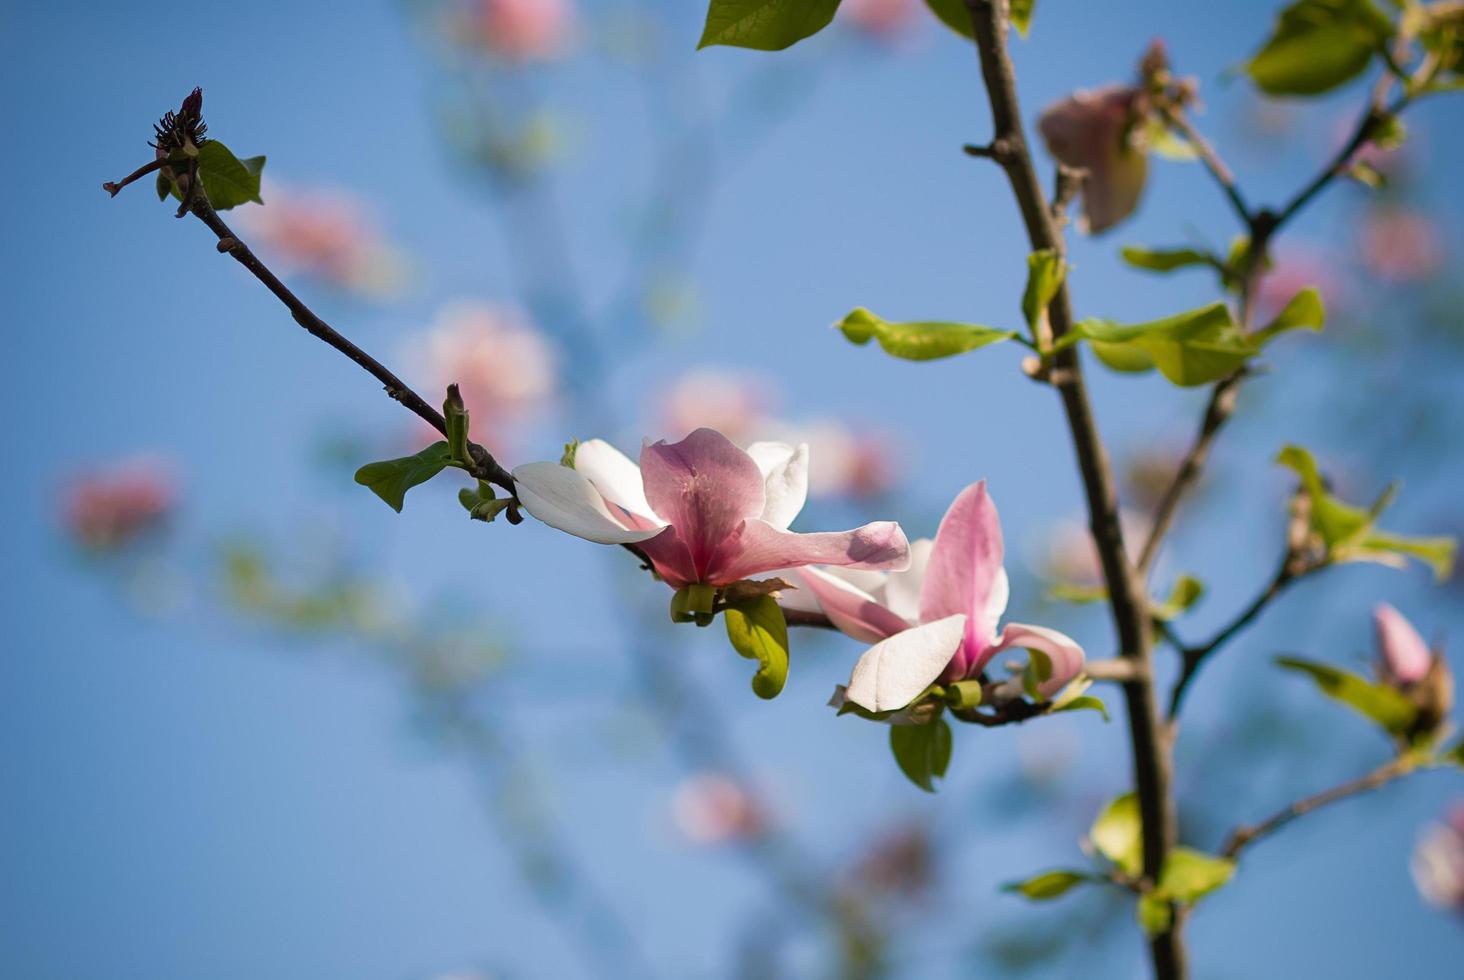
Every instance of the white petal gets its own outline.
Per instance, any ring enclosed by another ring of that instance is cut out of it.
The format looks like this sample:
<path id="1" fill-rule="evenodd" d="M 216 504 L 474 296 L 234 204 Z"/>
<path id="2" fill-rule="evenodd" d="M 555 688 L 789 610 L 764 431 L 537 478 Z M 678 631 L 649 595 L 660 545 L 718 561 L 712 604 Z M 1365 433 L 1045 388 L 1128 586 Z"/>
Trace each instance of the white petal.
<path id="1" fill-rule="evenodd" d="M 636 463 L 605 441 L 593 438 L 579 444 L 575 451 L 574 469 L 591 481 L 604 499 L 623 508 L 628 512 L 661 524 L 666 523 L 656 517 L 645 496 L 641 471 Z"/>
<path id="2" fill-rule="evenodd" d="M 642 541 L 661 533 L 661 529 L 638 531 L 628 529 L 612 516 L 594 485 L 584 476 L 555 462 L 535 462 L 518 467 L 512 472 L 520 501 L 528 512 L 543 523 L 581 538 L 603 544 L 618 544 Z"/>
<path id="3" fill-rule="evenodd" d="M 993 580 L 985 610 L 985 616 L 984 621 L 991 624 L 991 636 L 984 638 L 989 644 L 996 642 L 1000 632 L 996 628 L 1008 604 L 1009 598 L 1009 579 L 1004 567 L 999 569 Z"/>
<path id="4" fill-rule="evenodd" d="M 751 445 L 746 451 L 758 465 L 765 478 L 765 505 L 761 518 L 776 527 L 786 530 L 806 502 L 808 483 L 808 444 L 802 443 L 795 448 L 785 443 L 777 442 L 759 442 Z"/>
<path id="5" fill-rule="evenodd" d="M 941 675 L 961 645 L 967 617 L 955 615 L 901 632 L 871 647 L 856 664 L 852 672 L 846 695 L 848 700 L 871 711 L 885 711 L 905 707 Z"/>
<path id="6" fill-rule="evenodd" d="M 911 564 L 907 570 L 888 573 L 882 597 L 883 602 L 892 612 L 911 623 L 917 622 L 919 617 L 919 599 L 934 542 L 931 538 L 912 541 L 910 547 Z"/>

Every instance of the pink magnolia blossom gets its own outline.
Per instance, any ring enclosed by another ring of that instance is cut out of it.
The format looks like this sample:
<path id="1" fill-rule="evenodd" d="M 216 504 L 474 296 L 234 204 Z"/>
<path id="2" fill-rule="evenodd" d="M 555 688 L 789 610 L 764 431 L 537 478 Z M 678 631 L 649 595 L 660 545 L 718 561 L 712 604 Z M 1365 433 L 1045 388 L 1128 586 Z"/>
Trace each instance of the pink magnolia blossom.
<path id="1" fill-rule="evenodd" d="M 1336 271 L 1341 263 L 1337 258 L 1329 258 L 1325 249 L 1315 244 L 1298 244 L 1294 242 L 1290 247 L 1279 251 L 1275 256 L 1273 266 L 1261 275 L 1256 290 L 1256 319 L 1262 323 L 1269 321 L 1301 290 L 1308 287 L 1318 288 L 1328 312 L 1335 312 L 1348 305 L 1347 291 L 1343 280 Z"/>
<path id="2" fill-rule="evenodd" d="M 1008 601 L 1008 579 L 1003 567 L 1004 547 L 998 514 L 983 481 L 967 487 L 951 504 L 933 542 L 923 539 L 912 543 L 910 568 L 883 575 L 851 575 L 841 570 L 807 568 L 791 573 L 808 594 L 786 593 L 785 605 L 808 604 L 810 596 L 838 628 L 855 639 L 874 643 L 855 665 L 844 698 L 872 712 L 904 708 L 934 681 L 952 682 L 977 677 L 998 654 L 1013 648 L 1039 651 L 1051 664 L 1050 676 L 1038 686 L 1043 697 L 1051 697 L 1078 674 L 1085 660 L 1082 648 L 1068 636 L 1045 627 L 1011 623 L 998 632 L 998 623 Z"/>
<path id="3" fill-rule="evenodd" d="M 1455 803 L 1445 822 L 1430 826 L 1419 839 L 1410 864 L 1410 869 L 1418 890 L 1428 902 L 1438 907 L 1464 915 L 1464 802 Z"/>
<path id="4" fill-rule="evenodd" d="M 1401 685 L 1410 685 L 1423 681 L 1430 671 L 1433 655 L 1428 646 L 1410 622 L 1391 605 L 1383 603 L 1376 606 L 1373 613 L 1379 657 L 1379 670 L 1382 677 L 1390 683 Z"/>
<path id="5" fill-rule="evenodd" d="M 882 41 L 894 39 L 913 24 L 920 11 L 919 0 L 844 0 L 840 12 L 852 25 L 871 38 Z"/>
<path id="6" fill-rule="evenodd" d="M 745 444 L 767 429 L 770 410 L 774 402 L 772 387 L 765 379 L 749 374 L 713 368 L 697 368 L 686 372 L 674 380 L 659 397 L 659 421 L 664 431 L 687 432 L 703 427 L 717 430 L 739 444 Z"/>
<path id="7" fill-rule="evenodd" d="M 1133 138 L 1142 91 L 1135 87 L 1114 85 L 1091 91 L 1080 91 L 1044 109 L 1037 125 L 1051 155 L 1066 166 L 1087 170 L 1082 187 L 1084 219 L 1088 233 L 1098 234 L 1128 217 L 1138 205 L 1147 177 L 1147 156 Z"/>
<path id="8" fill-rule="evenodd" d="M 1363 264 L 1374 275 L 1389 282 L 1409 283 L 1427 279 L 1437 271 L 1442 261 L 1443 248 L 1434 222 L 1423 213 L 1393 208 L 1373 211 L 1365 220 L 1361 231 L 1360 246 Z"/>
<path id="9" fill-rule="evenodd" d="M 556 392 L 556 355 L 548 340 L 532 322 L 513 309 L 476 301 L 459 301 L 443 306 L 432 327 L 413 352 L 418 362 L 425 361 L 425 374 L 436 391 L 444 390 L 448 384 L 457 383 L 470 414 L 474 438 L 495 449 L 501 448 L 510 423 L 521 421 L 541 410 Z"/>
<path id="10" fill-rule="evenodd" d="M 402 285 L 404 261 L 384 239 L 360 200 L 340 190 L 287 188 L 271 183 L 264 188 L 265 207 L 249 209 L 240 217 L 248 229 L 286 265 L 338 288 L 375 297 L 390 296 Z"/>
<path id="11" fill-rule="evenodd" d="M 64 519 L 69 532 L 84 546 L 97 550 L 110 550 L 124 546 L 165 519 L 177 506 L 178 492 L 175 480 L 165 462 L 153 457 L 137 457 L 80 478 L 67 488 L 64 499 Z"/>
<path id="12" fill-rule="evenodd" d="M 787 528 L 807 500 L 808 446 L 758 442 L 745 451 L 714 430 L 702 428 L 677 443 L 645 442 L 638 466 L 601 439 L 579 444 L 572 469 L 554 462 L 530 463 L 513 470 L 522 506 L 540 521 L 579 537 L 605 544 L 637 544 L 663 579 L 675 589 L 697 583 L 721 587 L 763 573 L 816 563 L 862 569 L 905 568 L 909 562 L 909 544 L 897 523 L 877 521 L 847 532 L 793 533 Z"/>
<path id="13" fill-rule="evenodd" d="M 717 772 L 703 772 L 688 778 L 677 787 L 671 801 L 672 818 L 677 828 L 689 841 L 700 844 L 714 844 L 755 838 L 764 832 L 768 824 L 768 818 L 762 805 L 753 794 L 732 778 Z"/>
<path id="14" fill-rule="evenodd" d="M 495 55 L 509 61 L 523 62 L 552 60 L 562 55 L 569 46 L 575 15 L 571 0 L 471 0 L 461 31 L 464 41 L 482 46 Z"/>

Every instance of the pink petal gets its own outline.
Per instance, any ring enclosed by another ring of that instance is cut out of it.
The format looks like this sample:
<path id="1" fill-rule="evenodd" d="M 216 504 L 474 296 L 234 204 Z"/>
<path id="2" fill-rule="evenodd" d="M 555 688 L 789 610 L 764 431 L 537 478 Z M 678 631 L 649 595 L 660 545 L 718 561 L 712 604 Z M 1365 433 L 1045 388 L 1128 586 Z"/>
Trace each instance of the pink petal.
<path id="1" fill-rule="evenodd" d="M 607 507 L 601 495 L 590 481 L 582 475 L 555 462 L 538 462 L 518 466 L 512 473 L 519 499 L 528 512 L 543 523 L 587 540 L 605 544 L 620 544 L 646 541 L 658 533 L 653 529 L 638 529 L 627 525 Z"/>
<path id="2" fill-rule="evenodd" d="M 591 439 L 580 443 L 575 449 L 574 470 L 591 481 L 608 503 L 616 505 L 631 516 L 638 518 L 649 527 L 662 525 L 646 500 L 641 473 L 635 463 L 608 443 L 599 439 Z"/>
<path id="3" fill-rule="evenodd" d="M 704 428 L 696 430 L 679 443 L 669 444 L 663 441 L 645 445 L 640 456 L 646 498 L 654 512 L 676 528 L 679 539 L 685 544 L 697 574 L 695 581 L 709 581 L 710 568 L 743 522 L 760 516 L 765 504 L 764 477 L 753 459 L 717 431 Z"/>
<path id="4" fill-rule="evenodd" d="M 1131 145 L 1129 129 L 1135 124 L 1135 101 L 1140 93 L 1136 89 L 1124 86 L 1109 86 L 1092 92 L 1080 91 L 1044 110 L 1039 120 L 1039 129 L 1050 153 L 1062 164 L 1089 171 L 1083 185 L 1084 211 L 1088 232 L 1096 234 L 1127 217 L 1137 206 L 1147 175 L 1147 157 Z"/>
<path id="5" fill-rule="evenodd" d="M 813 567 L 806 567 L 787 573 L 800 590 L 816 598 L 818 607 L 842 632 L 857 640 L 868 643 L 874 643 L 907 629 L 912 625 L 878 603 L 871 595 L 848 582 Z"/>
<path id="6" fill-rule="evenodd" d="M 1017 648 L 1040 651 L 1051 661 L 1052 673 L 1048 680 L 1038 686 L 1043 698 L 1049 698 L 1058 692 L 1081 671 L 1085 661 L 1084 651 L 1079 644 L 1061 632 L 1043 627 L 1010 622 L 1004 629 L 999 643 L 990 649 L 974 667 L 973 673 L 981 670 L 998 654 L 1008 649 Z"/>
<path id="7" fill-rule="evenodd" d="M 640 542 L 639 548 L 650 560 L 655 571 L 674 589 L 702 581 L 701 574 L 694 564 L 690 551 L 680 537 L 674 527 L 667 527 L 654 537 Z"/>
<path id="8" fill-rule="evenodd" d="M 920 596 L 920 619 L 924 623 L 954 615 L 967 615 L 967 635 L 963 650 L 968 664 L 977 659 L 994 642 L 997 623 L 1005 607 L 1004 547 L 998 514 L 987 492 L 985 481 L 980 481 L 962 491 L 947 511 L 938 530 Z"/>
<path id="9" fill-rule="evenodd" d="M 909 544 L 899 525 L 892 522 L 874 522 L 850 531 L 814 533 L 797 533 L 779 529 L 761 520 L 749 520 L 735 537 L 723 544 L 711 566 L 702 569 L 705 583 L 721 585 L 780 569 L 791 569 L 814 564 L 870 569 L 902 568 L 909 562 Z"/>
<path id="10" fill-rule="evenodd" d="M 1426 643 L 1407 619 L 1392 606 L 1384 603 L 1374 609 L 1374 622 L 1383 671 L 1386 678 L 1400 684 L 1411 684 L 1421 681 L 1428 673 L 1433 657 Z"/>

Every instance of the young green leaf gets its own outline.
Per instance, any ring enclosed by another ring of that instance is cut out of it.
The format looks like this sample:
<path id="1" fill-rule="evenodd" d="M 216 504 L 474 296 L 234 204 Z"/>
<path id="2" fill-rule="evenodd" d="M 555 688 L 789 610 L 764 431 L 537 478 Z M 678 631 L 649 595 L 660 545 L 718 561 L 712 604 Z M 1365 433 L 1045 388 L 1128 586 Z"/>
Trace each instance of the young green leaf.
<path id="1" fill-rule="evenodd" d="M 789 664 L 787 624 L 782 609 L 771 595 L 763 595 L 728 607 L 724 613 L 728 637 L 736 651 L 745 658 L 757 660 L 760 666 L 752 681 L 753 690 L 761 698 L 772 699 L 782 691 L 788 674 Z"/>
<path id="2" fill-rule="evenodd" d="M 1392 498 L 1392 488 L 1384 492 L 1372 506 L 1366 509 L 1339 501 L 1328 492 L 1312 454 L 1302 447 L 1288 445 L 1277 455 L 1277 462 L 1293 470 L 1300 477 L 1304 491 L 1310 499 L 1310 527 L 1327 547 L 1329 559 L 1337 562 L 1366 561 L 1401 567 L 1410 556 L 1428 564 L 1438 579 L 1447 579 L 1452 572 L 1457 546 L 1455 539 L 1447 537 L 1408 537 L 1376 529 L 1376 521 Z"/>
<path id="3" fill-rule="evenodd" d="M 1129 793 L 1116 798 L 1106 806 L 1090 829 L 1089 837 L 1094 847 L 1107 859 L 1131 876 L 1137 876 L 1141 870 L 1142 860 L 1142 826 L 1137 795 Z"/>
<path id="4" fill-rule="evenodd" d="M 952 733 L 945 718 L 937 718 L 928 724 L 894 725 L 890 727 L 890 746 L 901 771 L 916 785 L 927 792 L 935 792 L 934 779 L 944 777 L 951 757 L 952 749 Z"/>
<path id="5" fill-rule="evenodd" d="M 830 23 L 841 0 L 711 0 L 698 50 L 715 44 L 769 51 L 784 49 L 820 31 Z"/>
<path id="6" fill-rule="evenodd" d="M 198 172 L 210 204 L 217 210 L 227 210 L 244 203 L 264 203 L 260 195 L 261 174 L 265 163 L 264 155 L 239 160 L 222 142 L 210 140 L 199 147 Z"/>
<path id="7" fill-rule="evenodd" d="M 1295 329 L 1322 330 L 1325 320 L 1325 307 L 1319 291 L 1314 287 L 1305 287 L 1294 296 L 1269 324 L 1252 335 L 1254 341 L 1263 345 L 1282 333 Z"/>
<path id="8" fill-rule="evenodd" d="M 1235 864 L 1233 860 L 1217 857 L 1190 848 L 1176 847 L 1166 857 L 1156 893 L 1167 899 L 1187 904 L 1191 904 L 1226 884 L 1234 874 Z"/>
<path id="9" fill-rule="evenodd" d="M 1010 0 L 1009 7 L 1009 15 L 1012 25 L 1021 37 L 1026 38 L 1029 32 L 1031 19 L 1034 12 L 1036 0 Z"/>
<path id="10" fill-rule="evenodd" d="M 1392 36 L 1392 22 L 1369 0 L 1300 0 L 1283 9 L 1265 46 L 1247 63 L 1246 71 L 1261 89 L 1271 95 L 1314 95 L 1324 93 L 1360 75 Z"/>
<path id="11" fill-rule="evenodd" d="M 1293 657 L 1280 657 L 1276 659 L 1278 667 L 1307 675 L 1325 695 L 1349 707 L 1380 726 L 1392 736 L 1405 736 L 1414 725 L 1418 709 L 1403 693 L 1388 685 L 1369 681 L 1355 674 L 1324 664 Z"/>
<path id="12" fill-rule="evenodd" d="M 922 361 L 949 357 L 1013 338 L 1016 331 L 1003 331 L 983 326 L 946 322 L 891 322 L 882 319 L 862 307 L 850 312 L 837 326 L 847 339 L 857 345 L 867 344 L 870 339 L 876 339 L 885 352 L 905 360 Z"/>
<path id="13" fill-rule="evenodd" d="M 1083 710 L 1090 710 L 1098 712 L 1106 723 L 1111 720 L 1105 704 L 1102 700 L 1095 696 L 1087 695 L 1082 695 L 1053 703 L 1049 713 L 1069 712 Z"/>
<path id="14" fill-rule="evenodd" d="M 1127 326 L 1096 319 L 1085 320 L 1076 325 L 1075 334 L 1089 341 L 1096 355 L 1108 366 L 1118 371 L 1135 372 L 1156 368 L 1172 383 L 1182 386 L 1194 386 L 1214 382 L 1231 374 L 1260 352 L 1260 347 L 1243 336 L 1236 326 L 1226 305 L 1218 302 L 1202 308 L 1155 321 Z"/>
<path id="15" fill-rule="evenodd" d="M 1044 872 L 1025 880 L 1005 883 L 1001 887 L 1002 891 L 1019 894 L 1033 901 L 1047 901 L 1060 897 L 1079 884 L 1097 880 L 1093 875 L 1079 871 L 1062 869 Z"/>
<path id="16" fill-rule="evenodd" d="M 399 513 L 402 509 L 405 495 L 408 490 L 431 479 L 452 462 L 446 441 L 438 441 L 412 456 L 367 464 L 355 473 L 355 482 L 367 487 Z"/>
<path id="17" fill-rule="evenodd" d="M 926 0 L 926 4 L 941 22 L 964 37 L 974 38 L 974 28 L 971 11 L 964 0 Z"/>
<path id="18" fill-rule="evenodd" d="M 1156 618 L 1167 621 L 1177 618 L 1195 604 L 1204 594 L 1205 588 L 1202 582 L 1190 575 L 1182 575 L 1174 586 L 1168 599 L 1153 609 L 1153 613 Z"/>
<path id="19" fill-rule="evenodd" d="M 1172 907 L 1169 901 L 1161 896 L 1153 893 L 1148 893 L 1140 896 L 1137 903 L 1136 912 L 1137 919 L 1145 934 L 1152 937 L 1169 930 L 1172 920 Z"/>
<path id="20" fill-rule="evenodd" d="M 1045 320 L 1047 308 L 1061 287 L 1066 271 L 1064 263 L 1053 249 L 1042 249 L 1030 254 L 1028 260 L 1028 276 L 1022 300 L 1022 309 L 1034 343 L 1040 335 L 1039 324 Z"/>
<path id="21" fill-rule="evenodd" d="M 1206 266 L 1218 269 L 1222 267 L 1221 261 L 1213 254 L 1190 248 L 1160 249 L 1149 249 L 1133 246 L 1126 246 L 1121 249 L 1120 254 L 1123 260 L 1130 265 L 1137 268 L 1157 272 L 1168 272 L 1183 268 L 1197 266 Z"/>

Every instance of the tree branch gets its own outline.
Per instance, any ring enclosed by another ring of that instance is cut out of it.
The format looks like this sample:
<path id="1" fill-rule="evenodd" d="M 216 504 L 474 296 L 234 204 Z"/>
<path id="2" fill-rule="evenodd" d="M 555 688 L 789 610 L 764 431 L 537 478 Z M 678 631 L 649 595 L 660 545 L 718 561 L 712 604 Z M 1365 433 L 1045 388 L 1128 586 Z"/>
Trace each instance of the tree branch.
<path id="1" fill-rule="evenodd" d="M 1167 126 L 1192 146 L 1201 162 L 1225 194 L 1243 225 L 1250 229 L 1255 221 L 1235 178 L 1233 173 L 1223 161 L 1214 147 L 1190 122 L 1181 109 L 1168 103 L 1163 103 L 1158 107 Z"/>
<path id="2" fill-rule="evenodd" d="M 1328 804 L 1377 789 L 1398 778 L 1416 770 L 1416 765 L 1403 756 L 1381 766 L 1366 775 L 1311 796 L 1300 799 L 1257 824 L 1239 827 L 1233 831 L 1221 853 L 1226 858 L 1234 859 L 1249 845 L 1280 830 L 1294 820 Z"/>
<path id="3" fill-rule="evenodd" d="M 1120 654 L 1141 666 L 1124 686 L 1135 777 L 1143 826 L 1144 876 L 1156 881 L 1177 835 L 1170 785 L 1170 755 L 1158 722 L 1148 667 L 1152 642 L 1147 598 L 1125 551 L 1111 467 L 1085 392 L 1080 357 L 1075 346 L 1054 354 L 1054 380 L 1064 407 L 1087 500 L 1090 529 L 1102 564 Z M 1007 47 L 1009 16 L 1006 0 L 966 0 L 972 19 L 974 34 L 994 129 L 989 155 L 1004 169 L 1022 216 L 1032 250 L 1052 249 L 1061 255 L 1065 249 L 1029 152 L 1022 124 L 1014 71 Z M 1151 938 L 1151 952 L 1156 976 L 1164 980 L 1180 980 L 1186 973 L 1184 948 L 1176 926 Z M 1047 310 L 1053 341 L 1070 332 L 1073 321 L 1070 297 L 1064 281 Z M 1039 345 L 1050 339 L 1038 336 Z"/>

